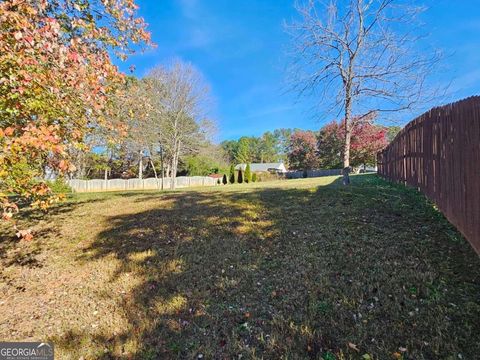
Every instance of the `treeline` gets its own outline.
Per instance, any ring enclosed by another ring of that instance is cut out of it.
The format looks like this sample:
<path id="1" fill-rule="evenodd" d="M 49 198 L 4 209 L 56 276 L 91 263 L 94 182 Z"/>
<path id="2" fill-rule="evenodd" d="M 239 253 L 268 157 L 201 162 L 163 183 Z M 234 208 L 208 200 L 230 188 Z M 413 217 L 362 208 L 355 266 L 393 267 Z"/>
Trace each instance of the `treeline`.
<path id="1" fill-rule="evenodd" d="M 266 132 L 258 137 L 242 137 L 237 140 L 224 141 L 220 144 L 229 162 L 234 164 L 245 163 L 257 163 L 282 162 L 286 164 L 288 168 L 295 170 L 314 169 L 318 168 L 329 169 L 337 169 L 342 167 L 343 157 L 345 132 L 342 122 L 333 121 L 324 126 L 318 131 L 294 129 L 278 129 L 272 132 Z M 351 165 L 355 167 L 362 165 L 375 165 L 376 154 L 388 144 L 400 130 L 400 126 L 387 126 L 373 125 L 372 118 L 368 120 L 358 124 L 352 136 L 351 155 Z"/>
<path id="2" fill-rule="evenodd" d="M 288 151 L 290 144 L 290 139 L 292 135 L 298 129 L 277 129 L 272 132 L 268 131 L 259 137 L 250 137 L 244 136 L 236 140 L 230 140 L 224 141 L 220 144 L 229 162 L 237 164 L 240 163 L 259 163 L 278 162 L 282 161 L 286 163 L 288 158 Z"/>
<path id="3" fill-rule="evenodd" d="M 123 145 L 117 145 L 107 152 L 102 149 L 98 149 L 95 151 L 79 153 L 76 162 L 77 166 L 75 171 L 71 173 L 71 178 L 86 179 L 93 179 L 106 178 L 110 179 L 121 178 L 136 178 L 161 177 L 162 162 L 160 153 L 142 153 L 141 158 L 138 153 L 129 152 Z M 204 176 L 212 174 L 224 174 L 228 168 L 228 164 L 223 151 L 218 145 L 207 142 L 199 147 L 196 151 L 180 157 L 177 172 L 177 176 Z M 164 167 L 164 176 L 166 177 L 172 173 L 167 169 L 165 160 Z"/>
<path id="4" fill-rule="evenodd" d="M 130 77 L 125 83 L 123 89 L 110 96 L 108 110 L 104 114 L 107 126 L 94 127 L 84 138 L 84 147 L 69 147 L 69 156 L 72 166 L 67 174 L 73 178 L 112 178 L 175 177 L 179 175 L 227 174 L 230 164 L 284 162 L 289 169 L 342 168 L 345 133 L 343 123 L 334 121 L 324 126 L 318 131 L 291 129 L 278 129 L 266 132 L 258 137 L 242 137 L 237 140 L 224 141 L 218 146 L 211 141 L 215 130 L 215 123 L 208 117 L 209 89 L 201 75 L 191 64 L 175 61 L 169 66 L 157 66 L 141 79 Z M 350 162 L 352 166 L 374 165 L 377 152 L 384 148 L 399 128 L 374 125 L 373 118 L 366 118 L 357 124 L 351 136 Z"/>
<path id="5" fill-rule="evenodd" d="M 176 61 L 169 66 L 158 66 L 151 70 L 142 80 L 132 77 L 128 79 L 123 90 L 110 98 L 110 110 L 107 114 L 109 127 L 99 127 L 86 136 L 85 142 L 90 151 L 82 149 L 71 149 L 71 156 L 74 167 L 69 176 L 75 178 L 90 178 L 175 177 L 182 174 L 195 175 L 207 175 L 221 170 L 227 167 L 227 163 L 223 157 L 221 148 L 210 141 L 216 128 L 214 122 L 208 117 L 209 89 L 205 84 L 201 75 L 191 64 Z"/>
<path id="6" fill-rule="evenodd" d="M 167 66 L 156 66 L 143 78 L 129 77 L 120 90 L 110 95 L 102 123 L 107 125 L 93 127 L 84 137 L 82 147 L 68 147 L 71 165 L 67 174 L 72 178 L 130 178 L 191 176 L 229 173 L 229 164 L 283 162 L 291 169 L 342 168 L 345 132 L 342 122 L 331 122 L 317 131 L 293 129 L 278 129 L 266 132 L 258 137 L 242 137 L 237 140 L 224 141 L 218 145 L 212 142 L 216 124 L 209 118 L 210 91 L 201 74 L 190 64 L 178 60 Z M 387 145 L 389 136 L 398 132 L 399 128 L 374 125 L 374 117 L 368 117 L 358 121 L 351 136 L 350 162 L 352 166 L 374 165 L 377 152 Z"/>

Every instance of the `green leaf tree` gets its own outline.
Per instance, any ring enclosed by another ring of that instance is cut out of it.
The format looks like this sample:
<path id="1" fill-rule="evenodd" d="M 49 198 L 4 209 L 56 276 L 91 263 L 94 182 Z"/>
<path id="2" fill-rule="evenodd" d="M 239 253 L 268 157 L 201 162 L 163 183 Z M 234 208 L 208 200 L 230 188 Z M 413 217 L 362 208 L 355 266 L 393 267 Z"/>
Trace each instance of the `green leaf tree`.
<path id="1" fill-rule="evenodd" d="M 252 180 L 252 175 L 251 171 L 250 164 L 247 164 L 246 167 L 244 176 L 245 180 L 246 183 L 250 183 Z"/>
<path id="2" fill-rule="evenodd" d="M 235 182 L 235 171 L 234 166 L 235 165 L 231 164 L 229 174 L 229 180 L 230 184 L 234 184 Z"/>
<path id="3" fill-rule="evenodd" d="M 239 170 L 238 173 L 238 182 L 239 184 L 243 183 L 243 174 L 242 170 Z"/>

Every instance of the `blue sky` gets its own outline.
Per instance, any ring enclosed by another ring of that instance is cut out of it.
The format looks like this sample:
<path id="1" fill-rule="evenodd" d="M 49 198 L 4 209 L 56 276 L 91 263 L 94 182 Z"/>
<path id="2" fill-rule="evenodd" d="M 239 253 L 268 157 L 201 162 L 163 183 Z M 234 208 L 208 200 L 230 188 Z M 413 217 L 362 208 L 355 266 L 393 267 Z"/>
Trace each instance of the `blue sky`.
<path id="1" fill-rule="evenodd" d="M 233 139 L 245 135 L 259 135 L 265 131 L 280 128 L 318 129 L 332 117 L 321 119 L 315 116 L 315 103 L 313 99 L 300 99 L 293 93 L 287 91 L 286 66 L 290 61 L 288 55 L 290 40 L 283 27 L 283 23 L 295 17 L 292 0 L 137 0 L 141 14 L 148 23 L 154 41 L 158 46 L 143 53 L 136 54 L 120 66 L 125 72 L 132 63 L 136 66 L 135 75 L 142 76 L 156 64 L 167 63 L 174 57 L 193 63 L 202 73 L 211 87 L 215 105 L 211 114 L 218 124 L 219 132 L 216 140 Z M 451 83 L 445 102 L 480 93 L 480 0 L 427 0 L 422 3 L 429 7 L 423 18 L 430 35 L 429 40 L 434 46 L 443 49 L 447 56 L 443 61 L 442 70 L 433 75 L 431 82 L 440 86 Z M 405 122 L 420 113 L 420 109 L 414 113 L 402 115 Z"/>

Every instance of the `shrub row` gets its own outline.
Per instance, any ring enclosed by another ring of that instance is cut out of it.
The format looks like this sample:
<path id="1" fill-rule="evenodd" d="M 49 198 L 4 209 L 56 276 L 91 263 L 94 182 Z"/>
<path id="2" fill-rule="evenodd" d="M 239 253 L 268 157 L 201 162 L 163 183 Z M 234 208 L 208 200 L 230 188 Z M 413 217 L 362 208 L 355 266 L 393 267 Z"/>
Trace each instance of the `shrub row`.
<path id="1" fill-rule="evenodd" d="M 228 182 L 227 180 L 227 176 L 225 173 L 223 176 L 222 182 L 225 186 L 228 183 L 232 184 L 237 183 L 241 183 L 246 182 L 244 183 L 256 182 L 258 179 L 257 174 L 251 172 L 250 164 L 247 164 L 245 171 L 241 170 L 237 171 L 237 177 L 235 173 L 236 173 L 233 163 L 230 167 L 228 178 Z"/>

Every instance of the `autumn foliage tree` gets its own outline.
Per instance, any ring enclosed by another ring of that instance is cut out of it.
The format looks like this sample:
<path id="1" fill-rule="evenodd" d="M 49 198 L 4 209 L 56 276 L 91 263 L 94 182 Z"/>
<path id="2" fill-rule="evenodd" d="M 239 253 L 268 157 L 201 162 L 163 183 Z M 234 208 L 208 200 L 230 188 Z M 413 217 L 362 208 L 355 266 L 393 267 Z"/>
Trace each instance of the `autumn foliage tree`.
<path id="1" fill-rule="evenodd" d="M 389 113 L 402 111 L 414 108 L 435 98 L 435 89 L 428 88 L 426 80 L 441 58 L 441 54 L 434 49 L 428 49 L 428 43 L 420 45 L 425 36 L 418 18 L 425 8 L 418 5 L 416 1 L 372 0 L 354 0 L 336 1 L 306 0 L 296 2 L 299 19 L 288 26 L 288 31 L 293 35 L 295 58 L 292 77 L 294 87 L 300 94 L 313 95 L 327 112 L 336 113 L 343 113 L 344 131 L 343 148 L 343 184 L 350 184 L 349 173 L 351 164 L 352 137 L 356 127 L 364 118 L 353 115 L 360 114 L 369 115 L 382 112 Z"/>
<path id="2" fill-rule="evenodd" d="M 363 165 L 375 165 L 377 153 L 384 149 L 388 145 L 387 134 L 387 129 L 384 127 L 365 122 L 358 125 L 353 130 L 351 147 L 352 157 L 352 165 L 356 166 Z"/>
<path id="3" fill-rule="evenodd" d="M 137 7 L 133 0 L 118 0 L 114 1 L 94 0 L 89 1 L 79 0 L 62 1 L 46 0 L 5 0 L 0 3 L 0 198 L 3 210 L 3 219 L 10 220 L 18 210 L 18 202 L 23 201 L 35 207 L 45 209 L 56 200 L 43 179 L 47 173 L 61 174 L 71 169 L 68 148 L 82 148 L 86 135 L 91 129 L 109 125 L 104 119 L 108 112 L 109 96 L 120 88 L 125 78 L 112 63 L 110 56 L 112 52 L 123 59 L 129 54 L 134 43 L 151 44 L 144 20 L 136 17 Z M 19 231 L 18 236 L 29 239 L 32 235 L 27 231 Z"/>
<path id="4" fill-rule="evenodd" d="M 288 159 L 290 168 L 300 170 L 312 169 L 318 166 L 317 147 L 317 139 L 315 135 L 312 131 L 302 131 L 298 130 L 291 135 L 290 144 L 288 152 Z"/>
<path id="5" fill-rule="evenodd" d="M 388 145 L 388 139 L 387 135 L 388 129 L 382 126 L 375 125 L 370 121 L 360 122 L 352 131 L 350 160 L 352 166 L 369 165 L 374 165 L 376 162 L 376 154 Z M 320 131 L 318 139 L 318 154 L 321 168 L 341 168 L 342 164 L 344 146 L 343 141 L 345 134 L 344 122 L 339 122 L 334 121 L 324 126 Z"/>

